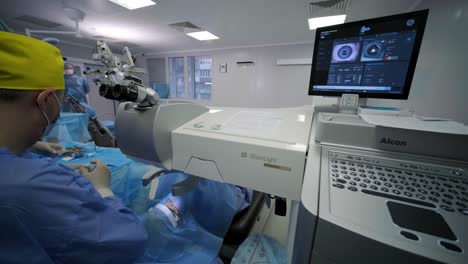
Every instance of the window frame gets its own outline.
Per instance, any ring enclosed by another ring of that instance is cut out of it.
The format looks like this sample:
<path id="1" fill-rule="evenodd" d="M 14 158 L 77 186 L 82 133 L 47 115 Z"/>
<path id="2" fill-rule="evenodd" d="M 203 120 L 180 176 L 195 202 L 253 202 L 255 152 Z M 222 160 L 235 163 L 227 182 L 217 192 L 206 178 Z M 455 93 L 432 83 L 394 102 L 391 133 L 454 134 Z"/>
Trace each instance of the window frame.
<path id="1" fill-rule="evenodd" d="M 170 85 L 170 75 L 171 77 L 170 68 L 170 62 L 171 58 L 179 58 L 184 57 L 184 91 L 187 96 L 183 97 L 170 97 L 170 99 L 180 99 L 189 101 L 204 102 L 208 102 L 212 101 L 213 95 L 213 84 L 211 84 L 210 95 L 210 99 L 197 99 L 195 95 L 195 87 L 193 87 L 194 93 L 193 98 L 190 94 L 189 79 L 189 69 L 188 65 L 189 61 L 188 57 L 211 57 L 211 83 L 213 83 L 213 70 L 214 60 L 213 55 L 209 54 L 173 54 L 165 57 L 166 65 L 166 79 L 168 84 Z"/>

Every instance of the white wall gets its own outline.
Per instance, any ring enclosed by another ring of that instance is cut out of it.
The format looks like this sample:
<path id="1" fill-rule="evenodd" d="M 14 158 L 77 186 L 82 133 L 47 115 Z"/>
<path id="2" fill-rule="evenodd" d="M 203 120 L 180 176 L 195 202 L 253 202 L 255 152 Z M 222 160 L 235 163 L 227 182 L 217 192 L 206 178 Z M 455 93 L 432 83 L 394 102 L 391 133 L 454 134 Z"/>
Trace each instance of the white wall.
<path id="1" fill-rule="evenodd" d="M 299 45 L 289 45 L 265 47 L 243 48 L 207 51 L 203 52 L 183 52 L 163 54 L 155 57 L 167 56 L 168 57 L 185 55 L 211 55 L 213 59 L 212 86 L 212 96 L 211 100 L 203 103 L 208 105 L 219 106 L 260 107 L 285 107 L 302 105 L 311 103 L 311 98 L 307 97 L 307 92 L 310 73 L 310 65 L 294 66 L 276 66 L 276 59 L 312 57 L 313 44 L 301 44 Z M 255 65 L 249 66 L 239 66 L 235 63 L 239 61 L 253 61 Z M 227 63 L 227 73 L 219 73 L 219 64 Z M 152 60 L 148 57 L 148 61 Z M 153 70 L 149 66 L 149 70 Z"/>
<path id="2" fill-rule="evenodd" d="M 468 124 L 468 91 L 468 52 L 466 47 L 468 40 L 468 1 L 464 0 L 441 1 L 437 0 L 424 0 L 415 10 L 430 8 L 429 17 L 408 101 L 392 100 L 370 99 L 368 104 L 383 106 L 399 106 L 412 109 L 418 114 L 450 118 Z M 307 94 L 310 72 L 310 66 L 276 66 L 276 59 L 301 58 L 306 58 L 312 55 L 313 44 L 294 45 L 207 51 L 201 52 L 179 52 L 156 55 L 152 57 L 178 56 L 183 55 L 213 55 L 213 83 L 212 100 L 204 104 L 218 106 L 259 107 L 284 107 L 311 104 L 312 100 Z M 236 61 L 249 60 L 256 62 L 254 66 L 248 67 L 237 67 Z M 228 73 L 219 73 L 219 63 L 228 63 Z"/>
<path id="3" fill-rule="evenodd" d="M 441 1 L 437 0 L 424 0 L 416 9 L 430 9 L 428 20 L 408 101 L 404 102 L 391 102 L 391 100 L 369 100 L 369 104 L 376 105 L 393 105 L 401 103 L 402 106 L 412 109 L 418 114 L 450 118 L 468 124 L 468 52 L 467 48 L 468 38 L 468 1 L 462 0 Z"/>

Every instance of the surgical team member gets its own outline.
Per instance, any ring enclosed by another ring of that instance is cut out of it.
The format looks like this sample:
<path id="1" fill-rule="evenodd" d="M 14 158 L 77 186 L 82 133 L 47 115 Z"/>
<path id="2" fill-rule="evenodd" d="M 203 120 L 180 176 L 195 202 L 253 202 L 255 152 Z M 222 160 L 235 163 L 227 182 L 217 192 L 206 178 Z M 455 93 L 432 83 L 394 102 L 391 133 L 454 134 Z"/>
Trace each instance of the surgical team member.
<path id="1" fill-rule="evenodd" d="M 83 103 L 88 104 L 86 96 L 90 91 L 89 85 L 85 79 L 80 76 L 75 75 L 73 64 L 69 63 L 65 63 L 64 67 L 65 75 L 64 73 L 65 83 L 65 95 L 70 95 L 74 97 L 79 103 Z"/>
<path id="2" fill-rule="evenodd" d="M 28 149 L 36 143 L 58 118 L 64 86 L 62 57 L 60 51 L 48 43 L 32 38 L 12 33 L 0 32 L 0 228 L 0 263 L 131 263 L 144 252 L 147 235 L 143 225 L 130 209 L 125 207 L 119 198 L 115 197 L 110 189 L 110 170 L 100 161 L 94 161 L 95 168 L 80 167 L 80 174 L 69 168 L 47 159 L 31 159 Z"/>

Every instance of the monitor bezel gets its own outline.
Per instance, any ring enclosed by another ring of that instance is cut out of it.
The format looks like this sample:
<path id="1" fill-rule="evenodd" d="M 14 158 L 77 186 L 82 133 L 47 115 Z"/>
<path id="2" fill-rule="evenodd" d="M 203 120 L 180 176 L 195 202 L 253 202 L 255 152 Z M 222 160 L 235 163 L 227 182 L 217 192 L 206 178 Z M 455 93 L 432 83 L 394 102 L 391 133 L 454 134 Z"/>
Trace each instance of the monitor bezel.
<path id="1" fill-rule="evenodd" d="M 314 47 L 308 93 L 309 95 L 326 96 L 340 96 L 343 94 L 358 94 L 360 98 L 369 98 L 392 99 L 399 99 L 404 100 L 408 99 L 409 94 L 418 58 L 426 25 L 429 12 L 429 9 L 394 15 L 357 21 L 350 22 L 342 24 L 325 27 L 317 28 L 315 38 Z M 409 64 L 407 77 L 401 94 L 372 93 L 354 92 L 345 92 L 341 91 L 337 92 L 333 91 L 314 91 L 313 86 L 313 76 L 316 66 L 316 54 L 318 49 L 318 45 L 321 32 L 328 31 L 350 26 L 354 26 L 365 23 L 366 24 L 397 20 L 414 17 L 415 16 L 421 16 L 423 18 L 416 28 L 417 32 L 416 31 L 415 43 Z"/>

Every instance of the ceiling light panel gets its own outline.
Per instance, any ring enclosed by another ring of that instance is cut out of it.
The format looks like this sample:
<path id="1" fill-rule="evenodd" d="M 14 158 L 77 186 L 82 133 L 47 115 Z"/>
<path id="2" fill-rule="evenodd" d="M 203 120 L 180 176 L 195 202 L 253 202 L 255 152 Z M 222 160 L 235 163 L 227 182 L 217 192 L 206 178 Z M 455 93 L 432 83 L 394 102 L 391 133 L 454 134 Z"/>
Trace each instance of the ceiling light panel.
<path id="1" fill-rule="evenodd" d="M 207 31 L 197 31 L 199 32 L 195 32 L 187 33 L 187 35 L 198 40 L 203 41 L 219 39 L 220 38 L 211 33 Z"/>
<path id="2" fill-rule="evenodd" d="M 334 25 L 341 24 L 345 23 L 346 15 L 335 15 L 333 16 L 326 16 L 310 18 L 308 19 L 309 27 L 310 30 L 314 30 L 320 27 L 324 27 Z"/>
<path id="3" fill-rule="evenodd" d="M 130 10 L 132 10 L 145 7 L 154 5 L 157 4 L 153 1 L 149 0 L 108 0 L 110 1 L 121 6 L 126 8 Z"/>

